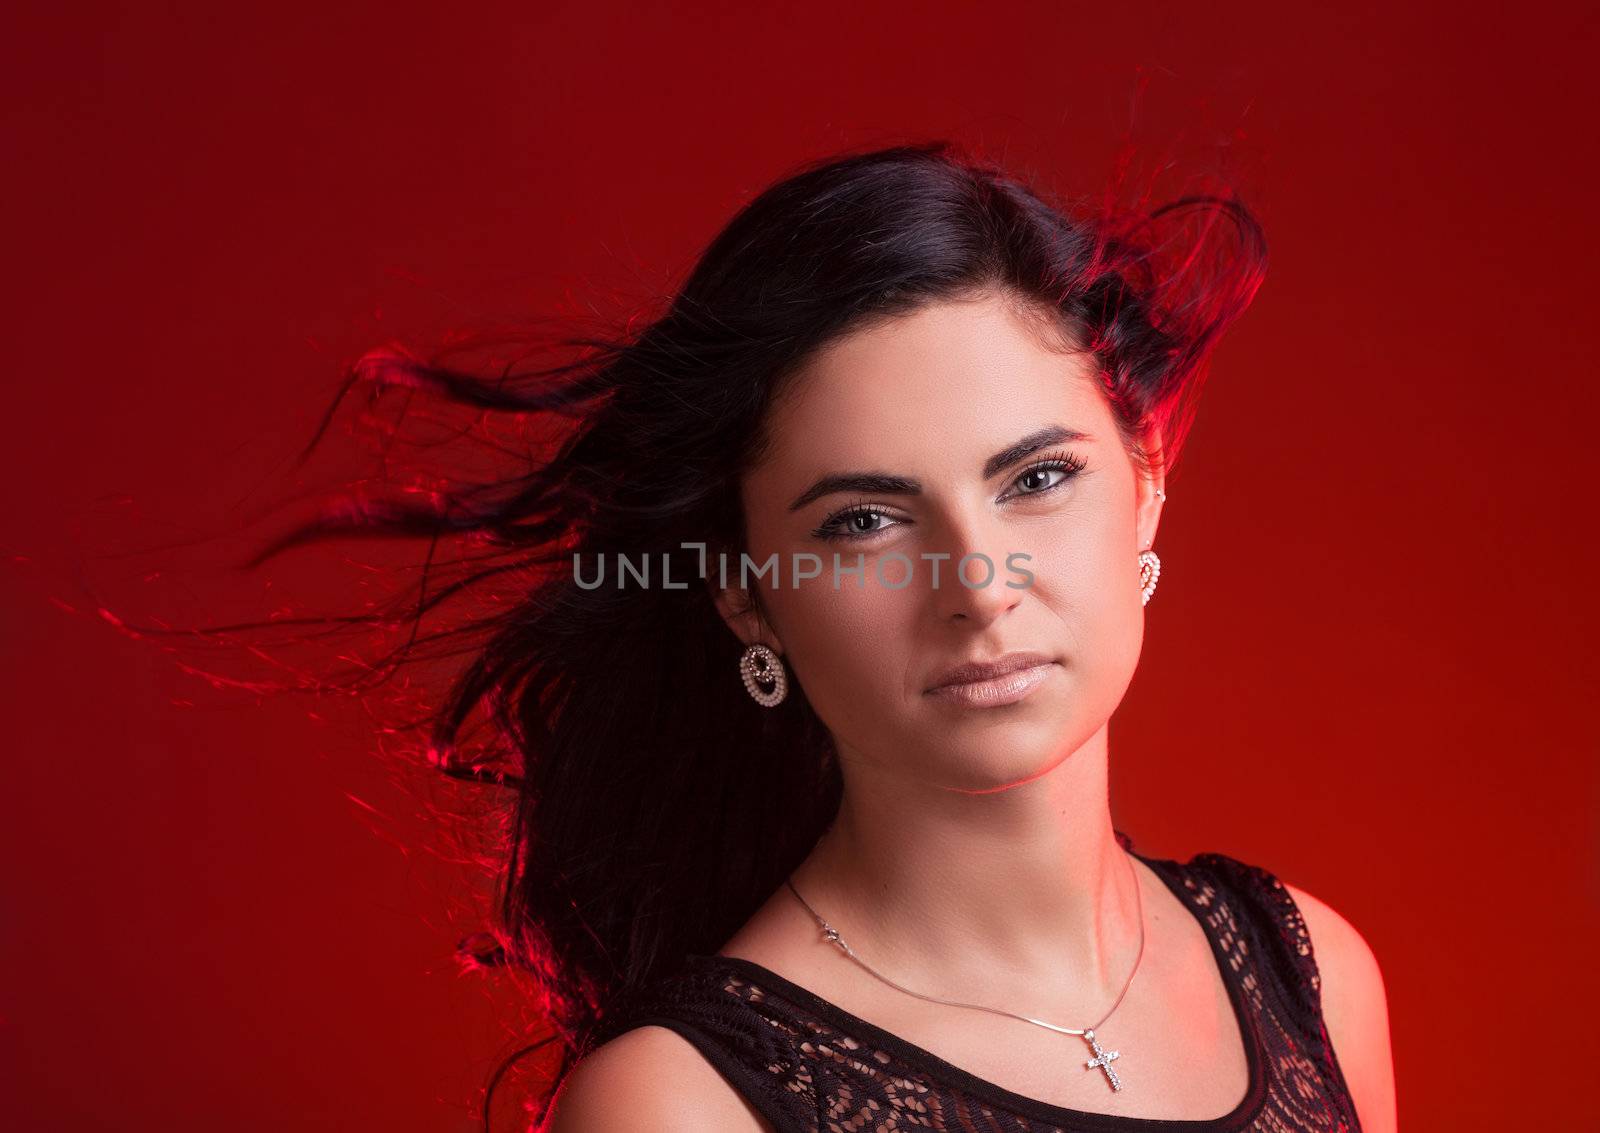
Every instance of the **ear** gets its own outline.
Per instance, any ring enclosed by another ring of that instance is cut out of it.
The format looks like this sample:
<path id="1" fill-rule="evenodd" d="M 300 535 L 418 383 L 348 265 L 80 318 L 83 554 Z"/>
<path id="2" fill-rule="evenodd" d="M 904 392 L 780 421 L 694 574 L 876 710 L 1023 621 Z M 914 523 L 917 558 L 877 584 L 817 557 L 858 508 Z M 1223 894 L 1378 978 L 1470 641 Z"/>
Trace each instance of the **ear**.
<path id="1" fill-rule="evenodd" d="M 1164 460 L 1159 429 L 1150 432 L 1150 443 L 1146 450 L 1149 473 L 1135 465 L 1136 506 L 1136 533 L 1137 549 L 1141 551 L 1151 548 L 1155 540 L 1165 497 L 1165 485 Z"/>
<path id="2" fill-rule="evenodd" d="M 709 577 L 705 580 L 719 614 L 739 640 L 746 646 L 759 642 L 767 645 L 780 655 L 785 651 L 776 632 L 762 615 L 754 591 L 736 586 L 721 587 L 714 578 Z"/>

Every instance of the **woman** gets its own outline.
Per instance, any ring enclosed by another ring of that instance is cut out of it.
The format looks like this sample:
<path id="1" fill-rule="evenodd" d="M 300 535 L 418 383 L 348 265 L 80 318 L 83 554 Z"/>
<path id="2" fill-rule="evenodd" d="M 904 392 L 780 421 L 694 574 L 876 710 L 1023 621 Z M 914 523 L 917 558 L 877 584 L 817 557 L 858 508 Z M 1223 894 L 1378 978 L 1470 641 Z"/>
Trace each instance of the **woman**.
<path id="1" fill-rule="evenodd" d="M 489 385 L 448 367 L 393 357 L 368 359 L 367 371 L 502 410 L 562 413 L 578 422 L 554 456 L 501 492 L 458 492 L 433 518 L 523 549 L 549 571 L 462 676 L 438 734 L 445 769 L 517 784 L 497 956 L 537 974 L 563 1048 L 548 1130 L 1393 1129 L 1393 1089 L 1383 985 L 1369 948 L 1336 911 L 1264 870 L 1215 853 L 1180 862 L 1144 857 L 1112 823 L 1108 795 L 1109 721 L 1131 680 L 1161 565 L 1153 548 L 1172 470 L 1215 342 L 1250 302 L 1266 264 L 1259 226 L 1235 201 L 1195 197 L 1133 222 L 1073 218 L 1000 172 L 935 143 L 843 157 L 805 169 L 755 198 L 709 247 L 665 315 L 579 364 Z M 515 777 L 448 753 L 466 714 L 489 701 L 522 766 Z"/>

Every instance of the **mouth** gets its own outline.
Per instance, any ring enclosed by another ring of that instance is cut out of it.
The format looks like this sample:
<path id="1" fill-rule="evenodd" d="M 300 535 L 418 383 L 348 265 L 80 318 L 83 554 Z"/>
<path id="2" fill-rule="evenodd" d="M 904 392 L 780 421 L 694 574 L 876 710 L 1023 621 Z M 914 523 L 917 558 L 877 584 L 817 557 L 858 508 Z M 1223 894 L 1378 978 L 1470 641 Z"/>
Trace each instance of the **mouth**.
<path id="1" fill-rule="evenodd" d="M 1052 675 L 1056 667 L 1055 659 L 1036 652 L 1013 652 L 991 661 L 966 663 L 947 671 L 925 690 L 925 695 L 946 701 L 974 706 L 993 706 L 1014 703 L 1023 699 Z"/>
<path id="2" fill-rule="evenodd" d="M 1013 670 L 1001 675 L 976 681 L 946 684 L 930 690 L 927 695 L 936 699 L 970 707 L 994 707 L 1016 703 L 1023 700 L 1048 679 L 1056 668 L 1055 663 L 1047 662 Z"/>

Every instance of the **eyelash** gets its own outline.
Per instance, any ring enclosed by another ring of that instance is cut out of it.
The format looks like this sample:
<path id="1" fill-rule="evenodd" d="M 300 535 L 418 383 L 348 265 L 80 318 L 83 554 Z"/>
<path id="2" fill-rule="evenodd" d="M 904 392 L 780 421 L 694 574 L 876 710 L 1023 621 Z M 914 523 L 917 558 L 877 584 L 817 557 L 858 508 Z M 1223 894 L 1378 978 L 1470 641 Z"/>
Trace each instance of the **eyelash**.
<path id="1" fill-rule="evenodd" d="M 878 515 L 887 517 L 886 511 L 865 501 L 856 501 L 840 511 L 833 513 L 812 533 L 815 537 L 831 542 L 867 539 L 881 533 L 885 528 L 867 532 L 850 533 L 842 530 L 844 524 L 859 515 Z M 1035 473 L 1054 470 L 1066 473 L 1061 480 L 1042 489 L 1022 493 L 1022 497 L 1035 497 L 1047 494 L 1069 483 L 1086 465 L 1084 458 L 1067 453 L 1059 453 L 1033 464 L 1019 472 L 1013 482 Z"/>

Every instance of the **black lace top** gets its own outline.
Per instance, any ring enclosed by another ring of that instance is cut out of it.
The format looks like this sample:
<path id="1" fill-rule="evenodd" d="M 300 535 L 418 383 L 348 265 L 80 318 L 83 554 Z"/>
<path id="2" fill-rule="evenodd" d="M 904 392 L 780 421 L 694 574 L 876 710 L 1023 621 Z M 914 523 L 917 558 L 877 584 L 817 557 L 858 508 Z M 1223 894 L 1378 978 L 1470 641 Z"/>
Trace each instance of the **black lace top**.
<path id="1" fill-rule="evenodd" d="M 985 1133 L 1156 1133 L 1162 1131 L 1225 1133 L 1325 1130 L 1357 1133 L 1360 1125 L 1322 1020 L 1319 972 L 1301 913 L 1280 881 L 1269 872 L 1221 854 L 1203 853 L 1185 863 L 1139 856 L 1199 919 L 1211 943 L 1246 1043 L 1250 1086 L 1235 1110 L 1212 1120 L 1167 1120 L 1076 1111 L 1035 1100 L 990 1083 L 830 1003 L 758 964 L 738 957 L 693 955 L 682 968 L 611 1012 L 596 1033 L 596 1044 L 642 1024 L 669 1027 L 690 1042 L 781 1133 L 900 1133 L 907 1130 L 981 1131 Z"/>

